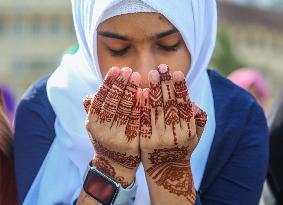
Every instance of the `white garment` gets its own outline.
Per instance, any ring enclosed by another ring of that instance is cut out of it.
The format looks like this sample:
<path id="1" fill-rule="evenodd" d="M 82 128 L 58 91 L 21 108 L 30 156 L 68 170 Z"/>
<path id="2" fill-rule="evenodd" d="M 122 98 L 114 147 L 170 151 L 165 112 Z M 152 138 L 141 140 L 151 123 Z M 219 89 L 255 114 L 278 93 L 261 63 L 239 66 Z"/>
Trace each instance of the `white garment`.
<path id="1" fill-rule="evenodd" d="M 42 205 L 61 204 L 71 204 L 78 197 L 82 187 L 84 174 L 87 164 L 93 156 L 94 151 L 87 134 L 84 123 L 86 115 L 82 104 L 83 98 L 87 95 L 95 93 L 102 81 L 97 59 L 96 40 L 97 35 L 96 28 L 105 17 L 107 12 L 115 5 L 129 1 L 127 0 L 72 0 L 72 8 L 76 32 L 80 48 L 76 55 L 64 55 L 61 64 L 48 80 L 47 91 L 48 98 L 56 114 L 55 126 L 56 137 L 25 199 L 24 204 L 38 204 Z M 210 60 L 215 43 L 217 22 L 216 5 L 216 0 L 140 0 L 166 17 L 180 32 L 190 52 L 192 60 L 189 72 L 186 78 L 189 87 L 191 100 L 207 112 L 208 120 L 206 127 L 200 142 L 193 154 L 191 160 L 191 164 L 195 188 L 199 189 L 215 131 L 215 122 L 214 103 L 210 84 L 206 69 Z M 135 204 L 150 204 L 147 186 L 144 177 L 144 170 L 140 167 L 137 174 L 138 189 Z"/>

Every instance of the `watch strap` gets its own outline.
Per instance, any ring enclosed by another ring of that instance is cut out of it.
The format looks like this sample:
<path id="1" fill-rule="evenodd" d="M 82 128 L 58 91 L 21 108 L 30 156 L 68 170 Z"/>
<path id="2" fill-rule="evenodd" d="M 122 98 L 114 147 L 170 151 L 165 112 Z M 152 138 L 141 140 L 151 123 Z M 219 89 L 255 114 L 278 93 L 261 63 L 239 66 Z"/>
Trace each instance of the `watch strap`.
<path id="1" fill-rule="evenodd" d="M 128 204 L 129 200 L 135 195 L 137 188 L 137 184 L 134 178 L 134 180 L 130 186 L 126 188 L 123 188 L 121 185 L 120 187 L 117 195 L 115 199 L 113 204 L 115 205 L 119 205 Z"/>

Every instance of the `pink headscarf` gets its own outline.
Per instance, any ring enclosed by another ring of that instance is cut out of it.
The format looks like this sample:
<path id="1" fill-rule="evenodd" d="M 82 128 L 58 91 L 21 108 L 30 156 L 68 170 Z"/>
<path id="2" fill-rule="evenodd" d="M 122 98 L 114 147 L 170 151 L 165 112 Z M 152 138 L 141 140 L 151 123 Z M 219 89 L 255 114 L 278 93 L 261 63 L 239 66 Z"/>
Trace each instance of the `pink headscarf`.
<path id="1" fill-rule="evenodd" d="M 262 74 L 261 74 L 253 69 L 247 68 L 241 68 L 231 73 L 228 77 L 228 79 L 229 79 L 237 85 L 250 92 L 252 88 L 256 95 L 257 99 L 263 108 L 269 96 L 269 92 L 267 83 Z"/>

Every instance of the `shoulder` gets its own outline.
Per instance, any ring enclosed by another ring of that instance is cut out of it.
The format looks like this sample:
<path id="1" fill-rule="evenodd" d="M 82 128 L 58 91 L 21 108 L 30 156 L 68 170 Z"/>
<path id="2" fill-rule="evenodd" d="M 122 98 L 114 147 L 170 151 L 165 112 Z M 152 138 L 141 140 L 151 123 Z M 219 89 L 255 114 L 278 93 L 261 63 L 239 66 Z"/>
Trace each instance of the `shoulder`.
<path id="1" fill-rule="evenodd" d="M 47 82 L 49 78 L 49 76 L 46 76 L 42 78 L 33 83 L 27 90 L 24 94 L 21 100 L 21 103 L 34 103 L 42 101 L 43 102 L 46 98 L 47 100 L 47 95 L 46 88 Z"/>
<path id="2" fill-rule="evenodd" d="M 56 116 L 50 103 L 48 99 L 47 94 L 46 87 L 49 76 L 45 76 L 37 81 L 28 88 L 21 99 L 16 111 L 15 126 L 15 133 L 23 126 L 27 126 L 29 123 L 31 127 L 34 121 L 41 122 L 41 126 L 48 127 L 49 131 L 54 129 L 54 124 Z"/>
<path id="3" fill-rule="evenodd" d="M 30 86 L 24 94 L 20 102 L 17 110 L 17 114 L 23 110 L 28 110 L 43 113 L 41 114 L 55 115 L 51 105 L 48 100 L 46 88 L 47 82 L 50 76 L 48 75 L 38 80 Z"/>
<path id="4" fill-rule="evenodd" d="M 15 121 L 14 136 L 14 157 L 16 169 L 17 185 L 20 202 L 22 203 L 32 184 L 55 137 L 54 123 L 56 117 L 51 105 L 48 100 L 46 87 L 49 76 L 46 76 L 30 86 L 22 98 L 17 109 Z"/>

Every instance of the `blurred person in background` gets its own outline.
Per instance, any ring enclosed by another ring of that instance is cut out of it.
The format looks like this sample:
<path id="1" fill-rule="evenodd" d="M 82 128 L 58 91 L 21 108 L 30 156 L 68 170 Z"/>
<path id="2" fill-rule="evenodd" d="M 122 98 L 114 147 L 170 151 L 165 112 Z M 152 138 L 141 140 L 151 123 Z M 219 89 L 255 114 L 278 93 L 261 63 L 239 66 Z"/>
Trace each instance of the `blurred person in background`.
<path id="1" fill-rule="evenodd" d="M 44 205 L 63 204 L 96 204 L 114 200 L 116 204 L 127 204 L 131 202 L 137 205 L 162 204 L 219 204 L 243 204 L 256 205 L 259 200 L 268 165 L 268 134 L 266 120 L 262 109 L 253 97 L 214 71 L 207 69 L 215 44 L 217 28 L 217 8 L 215 0 L 109 0 L 72 0 L 72 8 L 79 49 L 74 55 L 65 55 L 60 65 L 53 74 L 38 81 L 26 92 L 17 110 L 15 126 L 15 159 L 20 202 L 27 205 L 34 204 Z M 84 96 L 97 93 L 85 101 L 85 110 L 81 103 Z"/>
<path id="2" fill-rule="evenodd" d="M 13 122 L 16 108 L 16 101 L 15 96 L 11 89 L 7 86 L 3 84 L 0 83 L 0 89 L 2 90 L 3 100 L 7 111 L 7 115 L 11 123 Z"/>
<path id="3" fill-rule="evenodd" d="M 16 188 L 16 183 L 14 167 L 13 160 L 13 154 L 12 150 L 13 138 L 12 130 L 11 129 L 9 119 L 8 119 L 5 105 L 3 97 L 3 92 L 1 88 L 0 89 L 0 204 L 3 205 L 17 205 L 18 203 L 17 193 Z"/>
<path id="4" fill-rule="evenodd" d="M 283 88 L 277 98 L 271 107 L 269 112 L 267 116 L 270 136 L 270 160 L 267 182 L 272 194 L 275 199 L 274 205 L 282 205 L 283 203 L 283 148 L 282 150 L 283 144 Z M 270 205 L 267 202 L 266 205 Z"/>
<path id="5" fill-rule="evenodd" d="M 264 78 L 263 75 L 254 69 L 250 68 L 242 68 L 236 70 L 230 74 L 229 73 L 228 79 L 240 87 L 244 89 L 253 95 L 264 109 L 266 109 L 267 99 L 268 101 L 269 95 L 269 91 L 267 82 Z"/>

